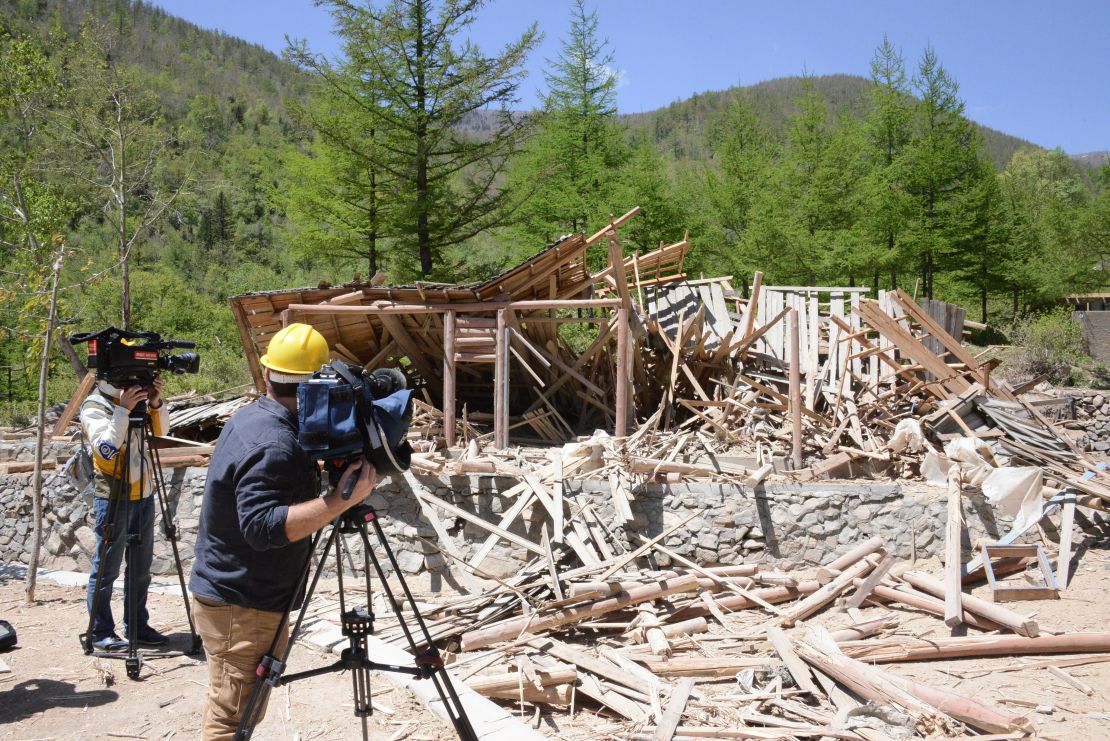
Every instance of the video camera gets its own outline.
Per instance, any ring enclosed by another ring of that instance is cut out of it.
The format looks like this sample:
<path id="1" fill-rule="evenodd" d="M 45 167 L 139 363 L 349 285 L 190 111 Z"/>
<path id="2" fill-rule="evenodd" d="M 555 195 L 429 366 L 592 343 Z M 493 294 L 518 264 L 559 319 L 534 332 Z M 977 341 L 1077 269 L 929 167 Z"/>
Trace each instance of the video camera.
<path id="1" fill-rule="evenodd" d="M 187 352 L 174 355 L 164 355 L 161 351 L 176 348 L 191 349 L 196 347 L 196 342 L 183 340 L 163 340 L 159 334 L 152 332 L 133 332 L 109 327 L 99 332 L 74 334 L 68 339 L 72 345 L 88 342 L 88 366 L 94 370 L 97 380 L 103 380 L 120 389 L 150 385 L 159 371 L 167 371 L 175 375 L 199 372 L 200 356 L 195 352 Z"/>
<path id="2" fill-rule="evenodd" d="M 412 416 L 412 391 L 406 389 L 406 377 L 396 369 L 379 369 L 371 372 L 337 359 L 322 368 L 298 386 L 299 442 L 304 450 L 315 459 L 324 461 L 333 488 L 348 464 L 364 456 L 382 476 L 408 471 L 412 450 L 406 437 Z M 342 495 L 345 500 L 350 497 L 355 481 L 353 476 Z"/>

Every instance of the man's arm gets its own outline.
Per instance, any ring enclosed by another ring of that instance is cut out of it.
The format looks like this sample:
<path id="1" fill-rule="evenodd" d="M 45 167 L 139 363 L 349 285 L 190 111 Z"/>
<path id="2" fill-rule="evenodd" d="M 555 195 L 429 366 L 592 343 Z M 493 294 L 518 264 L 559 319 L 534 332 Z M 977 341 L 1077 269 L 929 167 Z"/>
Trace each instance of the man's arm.
<path id="1" fill-rule="evenodd" d="M 289 506 L 285 521 L 285 533 L 289 542 L 295 542 L 311 535 L 348 509 L 362 502 L 369 494 L 376 484 L 377 478 L 375 468 L 367 462 L 360 461 L 348 466 L 336 487 L 337 491 L 316 499 Z M 337 492 L 343 490 L 350 476 L 358 474 L 358 478 L 350 499 L 343 500 Z"/>

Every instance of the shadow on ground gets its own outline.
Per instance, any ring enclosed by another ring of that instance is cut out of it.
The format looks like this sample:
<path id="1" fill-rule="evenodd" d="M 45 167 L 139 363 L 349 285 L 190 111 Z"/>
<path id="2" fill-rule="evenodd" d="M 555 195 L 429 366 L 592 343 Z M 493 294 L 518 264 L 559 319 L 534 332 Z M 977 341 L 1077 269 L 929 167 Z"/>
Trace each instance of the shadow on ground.
<path id="1" fill-rule="evenodd" d="M 55 708 L 82 708 L 102 705 L 118 699 L 118 693 L 104 689 L 78 692 L 73 683 L 46 679 L 29 679 L 18 684 L 7 690 L 0 693 L 0 725 L 19 721 Z"/>

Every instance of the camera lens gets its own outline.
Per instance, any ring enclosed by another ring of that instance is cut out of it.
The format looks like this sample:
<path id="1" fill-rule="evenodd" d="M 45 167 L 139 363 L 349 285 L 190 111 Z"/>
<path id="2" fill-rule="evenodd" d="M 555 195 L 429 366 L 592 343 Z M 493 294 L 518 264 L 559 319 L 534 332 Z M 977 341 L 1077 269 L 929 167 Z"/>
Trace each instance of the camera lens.
<path id="1" fill-rule="evenodd" d="M 175 355 L 163 356 L 159 358 L 159 366 L 175 375 L 199 373 L 200 357 L 198 353 L 194 352 L 186 352 Z"/>

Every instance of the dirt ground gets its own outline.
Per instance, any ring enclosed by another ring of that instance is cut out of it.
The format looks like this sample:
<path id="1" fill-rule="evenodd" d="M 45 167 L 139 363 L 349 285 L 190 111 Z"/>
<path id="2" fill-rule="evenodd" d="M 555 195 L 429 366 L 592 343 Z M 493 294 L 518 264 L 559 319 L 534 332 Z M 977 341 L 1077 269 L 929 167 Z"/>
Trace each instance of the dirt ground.
<path id="1" fill-rule="evenodd" d="M 153 659 L 144 664 L 141 682 L 128 680 L 122 661 L 89 658 L 81 652 L 77 635 L 85 629 L 84 589 L 40 581 L 37 605 L 25 606 L 22 581 L 0 578 L 0 615 L 19 631 L 20 648 L 0 655 L 12 672 L 0 674 L 0 740 L 198 738 L 207 671 L 202 659 L 183 657 Z M 1032 718 L 1037 739 L 1110 739 L 1110 654 L 1085 656 L 1084 663 L 1069 664 L 1070 656 L 1011 657 L 883 665 L 885 669 Z M 255 739 L 355 739 L 361 737 L 359 720 L 352 715 L 350 680 L 347 674 L 330 674 L 274 690 L 267 718 L 257 727 Z M 1016 612 L 1035 616 L 1043 634 L 1110 632 L 1110 540 L 1077 532 L 1073 579 L 1061 599 L 1007 603 Z M 376 712 L 368 724 L 371 739 L 420 739 L 442 741 L 456 737 L 451 729 L 408 692 L 376 677 L 372 682 Z M 572 720 L 564 708 L 542 708 L 538 718 L 527 707 L 526 718 L 552 737 L 576 740 L 629 737 L 594 707 L 582 702 Z M 767 616 L 751 609 L 730 615 L 728 627 L 716 625 L 694 644 L 706 656 L 721 650 L 766 653 L 756 641 L 737 639 L 765 622 Z M 940 637 L 954 635 L 940 619 L 913 610 L 868 606 L 862 610 L 864 620 L 894 610 L 900 622 L 892 637 Z M 152 623 L 173 633 L 175 645 L 184 645 L 187 638 L 179 595 L 151 593 Z M 715 698 L 738 692 L 734 679 L 698 681 L 704 693 L 700 702 L 692 701 L 684 721 L 696 725 L 699 715 L 711 713 Z M 335 657 L 308 646 L 298 645 L 291 660 L 290 672 L 330 663 Z M 813 619 L 829 627 L 843 627 L 854 620 L 838 608 L 831 608 Z M 1088 696 L 1051 672 L 1045 663 L 1052 662 L 1094 691 Z M 935 559 L 914 563 L 913 568 L 941 575 L 941 564 Z M 427 585 L 412 585 L 427 601 L 436 602 Z M 1045 539 L 1046 551 L 1055 566 L 1056 544 Z M 972 592 L 989 600 L 989 588 L 981 585 Z"/>
<path id="2" fill-rule="evenodd" d="M 39 582 L 36 605 L 25 605 L 22 582 L 0 578 L 0 616 L 12 623 L 19 636 L 19 648 L 0 655 L 12 672 L 0 674 L 0 739 L 190 739 L 199 738 L 202 706 L 207 684 L 207 667 L 202 657 L 156 658 L 144 662 L 140 681 L 128 680 L 123 661 L 85 656 L 77 635 L 86 629 L 84 589 Z M 352 715 L 351 675 L 344 673 L 311 678 L 273 691 L 267 716 L 257 727 L 254 739 L 361 739 L 360 720 Z M 378 677 L 371 681 L 375 713 L 369 720 L 369 738 L 439 741 L 456 737 L 452 730 L 405 689 L 396 689 Z M 151 593 L 152 624 L 171 633 L 171 648 L 190 644 L 180 596 Z M 332 663 L 336 657 L 299 643 L 290 657 L 291 672 Z M 117 621 L 122 609 L 116 604 Z"/>

